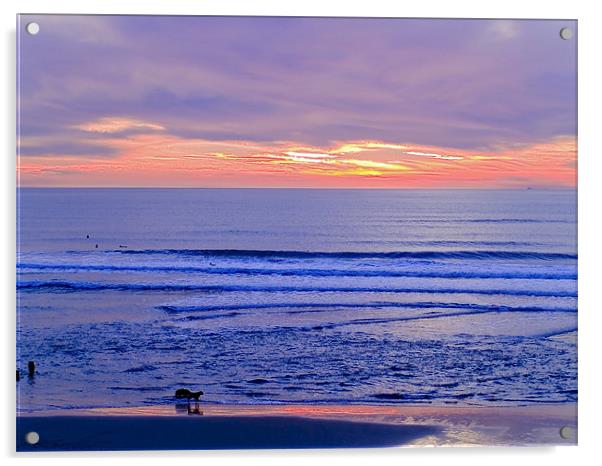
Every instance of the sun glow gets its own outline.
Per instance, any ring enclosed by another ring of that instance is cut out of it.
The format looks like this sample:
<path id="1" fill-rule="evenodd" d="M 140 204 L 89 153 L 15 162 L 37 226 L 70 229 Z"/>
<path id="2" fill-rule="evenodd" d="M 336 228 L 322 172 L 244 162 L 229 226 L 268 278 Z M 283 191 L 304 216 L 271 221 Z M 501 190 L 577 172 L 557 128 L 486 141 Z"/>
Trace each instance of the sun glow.
<path id="1" fill-rule="evenodd" d="M 339 141 L 329 146 L 315 146 L 294 142 L 258 142 L 239 140 L 216 140 L 181 137 L 170 133 L 168 129 L 155 123 L 131 119 L 106 118 L 76 125 L 83 133 L 101 133 L 102 139 L 81 136 L 80 144 L 100 144 L 114 155 L 79 154 L 75 157 L 53 153 L 21 158 L 18 169 L 22 185 L 39 186 L 78 186 L 83 185 L 106 186 L 162 186 L 166 185 L 191 186 L 378 187 L 434 187 L 445 186 L 470 187 L 552 185 L 575 186 L 576 140 L 572 137 L 562 137 L 518 148 L 502 148 L 489 152 L 383 141 Z M 20 143 L 44 147 L 44 140 L 37 137 L 33 142 L 24 137 Z"/>

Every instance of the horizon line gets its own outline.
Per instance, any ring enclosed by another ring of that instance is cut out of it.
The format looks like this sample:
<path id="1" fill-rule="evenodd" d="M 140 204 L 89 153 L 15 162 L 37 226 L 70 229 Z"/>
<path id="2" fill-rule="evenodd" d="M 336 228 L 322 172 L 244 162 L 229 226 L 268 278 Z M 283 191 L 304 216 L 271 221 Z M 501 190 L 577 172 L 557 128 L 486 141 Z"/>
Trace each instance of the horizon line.
<path id="1" fill-rule="evenodd" d="M 511 191 L 520 191 L 537 190 L 541 191 L 550 190 L 570 190 L 577 191 L 579 186 L 552 186 L 538 187 L 534 186 L 518 187 L 379 187 L 375 188 L 369 187 L 270 187 L 209 187 L 205 186 L 191 187 L 167 186 L 16 186 L 16 189 L 185 189 L 224 190 L 235 189 L 240 190 L 244 189 L 249 190 L 330 190 L 334 191 L 339 190 L 360 190 L 364 191 L 379 190 L 427 190 L 431 191 L 438 190 L 487 190 L 494 191 L 498 190 Z"/>

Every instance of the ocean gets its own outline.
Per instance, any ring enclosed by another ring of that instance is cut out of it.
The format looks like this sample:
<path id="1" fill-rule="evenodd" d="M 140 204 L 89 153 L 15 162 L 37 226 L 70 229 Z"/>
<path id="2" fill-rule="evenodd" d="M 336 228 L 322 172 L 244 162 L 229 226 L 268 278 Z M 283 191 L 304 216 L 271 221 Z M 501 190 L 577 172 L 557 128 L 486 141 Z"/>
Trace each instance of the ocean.
<path id="1" fill-rule="evenodd" d="M 174 391 L 181 387 L 205 391 L 204 400 L 214 403 L 360 403 L 460 405 L 515 405 L 577 401 L 577 297 L 576 190 L 354 190 L 268 189 L 55 189 L 20 188 L 18 192 L 17 299 L 17 363 L 24 377 L 17 383 L 18 411 L 172 404 Z M 25 376 L 28 360 L 37 362 L 36 377 Z"/>

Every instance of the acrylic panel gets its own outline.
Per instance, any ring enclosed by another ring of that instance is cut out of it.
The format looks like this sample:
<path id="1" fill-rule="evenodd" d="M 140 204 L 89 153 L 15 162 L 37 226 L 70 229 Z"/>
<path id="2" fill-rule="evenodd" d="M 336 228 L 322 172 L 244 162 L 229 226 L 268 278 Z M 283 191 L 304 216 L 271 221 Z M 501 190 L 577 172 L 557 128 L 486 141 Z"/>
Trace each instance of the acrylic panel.
<path id="1" fill-rule="evenodd" d="M 86 450 L 386 447 L 391 446 L 574 445 L 577 441 L 577 156 L 576 93 L 577 21 L 552 20 L 40 15 L 19 15 L 17 23 L 18 128 L 17 199 L 17 451 Z"/>

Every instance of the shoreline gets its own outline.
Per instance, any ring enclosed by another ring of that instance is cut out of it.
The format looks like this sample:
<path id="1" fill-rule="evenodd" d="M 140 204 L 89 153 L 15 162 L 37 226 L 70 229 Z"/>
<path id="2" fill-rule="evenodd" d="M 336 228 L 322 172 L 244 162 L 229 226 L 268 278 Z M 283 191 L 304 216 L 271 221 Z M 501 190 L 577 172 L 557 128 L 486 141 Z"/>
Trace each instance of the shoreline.
<path id="1" fill-rule="evenodd" d="M 189 409 L 187 404 L 115 408 L 100 408 L 48 411 L 37 413 L 21 413 L 17 415 L 17 451 L 61 451 L 198 449 L 309 448 L 424 446 L 508 446 L 577 445 L 577 403 L 519 406 L 477 406 L 365 405 L 217 405 L 192 402 Z M 40 443 L 32 446 L 24 441 L 25 433 L 36 430 L 40 435 Z M 562 438 L 559 431 L 568 426 L 569 438 Z"/>

